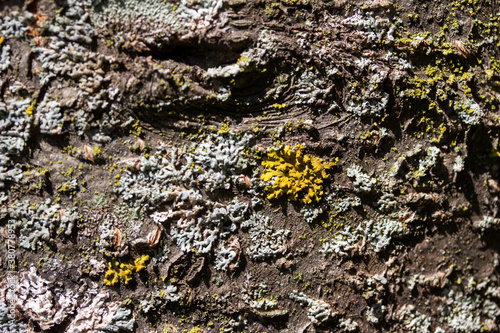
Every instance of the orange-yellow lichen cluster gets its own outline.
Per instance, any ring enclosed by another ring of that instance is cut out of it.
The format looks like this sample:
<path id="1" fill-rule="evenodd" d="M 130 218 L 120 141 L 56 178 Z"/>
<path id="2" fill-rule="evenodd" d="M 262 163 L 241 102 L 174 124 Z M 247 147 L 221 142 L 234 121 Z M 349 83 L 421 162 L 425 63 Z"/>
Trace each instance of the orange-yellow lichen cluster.
<path id="1" fill-rule="evenodd" d="M 282 149 L 278 150 L 271 149 L 261 164 L 265 167 L 261 179 L 266 182 L 274 180 L 273 183 L 265 188 L 268 199 L 278 198 L 284 195 L 290 200 L 295 201 L 300 200 L 305 204 L 309 204 L 320 201 L 323 194 L 323 180 L 329 177 L 327 170 L 334 166 L 336 162 L 326 163 L 320 158 L 303 153 L 304 146 L 299 144 L 293 150 L 290 146 L 286 146 Z"/>
<path id="2" fill-rule="evenodd" d="M 120 281 L 120 280 L 124 280 L 124 284 L 128 284 L 132 279 L 131 274 L 132 276 L 133 271 L 138 272 L 145 268 L 146 268 L 146 262 L 150 259 L 149 255 L 143 255 L 139 258 L 135 259 L 134 264 L 121 263 L 114 258 L 109 262 L 109 266 L 108 270 L 105 275 L 104 283 L 107 285 L 114 285 Z"/>

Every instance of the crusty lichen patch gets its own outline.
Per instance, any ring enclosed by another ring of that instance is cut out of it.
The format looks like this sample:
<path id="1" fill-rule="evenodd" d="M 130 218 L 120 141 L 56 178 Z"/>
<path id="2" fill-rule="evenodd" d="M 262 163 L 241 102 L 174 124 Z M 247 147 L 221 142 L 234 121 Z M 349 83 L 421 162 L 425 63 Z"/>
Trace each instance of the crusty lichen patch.
<path id="1" fill-rule="evenodd" d="M 139 258 L 135 258 L 134 264 L 121 263 L 114 258 L 108 263 L 109 267 L 107 272 L 105 276 L 104 283 L 109 286 L 114 285 L 122 279 L 126 285 L 132 280 L 131 276 L 134 271 L 138 272 L 146 268 L 146 262 L 150 259 L 149 255 L 143 255 Z"/>
<path id="2" fill-rule="evenodd" d="M 285 195 L 292 201 L 300 201 L 306 204 L 320 201 L 323 194 L 323 180 L 329 177 L 327 170 L 334 166 L 336 162 L 324 163 L 322 159 L 308 154 L 303 154 L 304 146 L 299 144 L 293 149 L 288 145 L 279 150 L 271 149 L 262 162 L 262 164 L 265 168 L 260 178 L 266 182 L 271 182 L 273 183 L 265 188 L 268 199 L 278 198 Z"/>

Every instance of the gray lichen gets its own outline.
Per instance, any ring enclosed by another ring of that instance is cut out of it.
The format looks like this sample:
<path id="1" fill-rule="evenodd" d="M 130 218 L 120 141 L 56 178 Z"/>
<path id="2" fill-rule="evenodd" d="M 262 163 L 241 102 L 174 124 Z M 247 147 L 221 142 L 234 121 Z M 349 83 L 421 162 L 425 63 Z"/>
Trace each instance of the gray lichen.
<path id="1" fill-rule="evenodd" d="M 162 203 L 177 201 L 177 206 L 182 206 L 181 202 L 186 200 L 193 204 L 197 204 L 204 200 L 198 188 L 200 187 L 212 192 L 218 189 L 228 189 L 238 184 L 238 180 L 242 175 L 243 170 L 248 167 L 248 162 L 242 151 L 248 145 L 249 135 L 239 138 L 235 136 L 213 135 L 194 147 L 188 152 L 186 148 L 182 151 L 174 149 L 168 150 L 169 158 L 153 156 L 148 159 L 143 157 L 141 160 L 139 173 L 134 173 L 130 171 L 125 172 L 122 178 L 117 192 L 127 201 L 133 201 L 136 206 L 140 206 L 147 210 L 150 207 L 155 207 Z M 184 160 L 180 160 L 179 156 L 184 156 Z"/>
<path id="2" fill-rule="evenodd" d="M 73 209 L 64 210 L 64 214 L 60 205 L 52 203 L 51 198 L 41 203 L 31 203 L 28 201 L 17 201 L 8 207 L 9 217 L 15 221 L 14 225 L 19 232 L 19 245 L 24 248 L 34 251 L 45 242 L 50 242 L 56 230 L 59 234 L 70 235 L 76 223 L 79 218 L 79 214 Z"/>
<path id="3" fill-rule="evenodd" d="M 358 197 L 344 197 L 346 198 L 342 198 L 335 200 L 332 204 L 332 211 L 336 214 L 342 213 L 346 212 L 353 207 L 357 207 L 361 206 L 361 199 Z"/>
<path id="4" fill-rule="evenodd" d="M 310 320 L 313 324 L 317 324 L 329 320 L 332 313 L 330 306 L 325 302 L 321 300 L 314 299 L 309 297 L 303 293 L 298 291 L 292 291 L 288 297 L 293 300 L 298 302 L 308 307 L 307 315 Z"/>
<path id="5" fill-rule="evenodd" d="M 6 304 L 2 301 L 0 301 L 0 331 L 2 332 L 17 333 L 23 333 L 27 332 L 27 325 L 18 322 L 14 319 L 10 319 L 9 314 L 9 309 Z"/>
<path id="6" fill-rule="evenodd" d="M 347 332 L 355 332 L 357 331 L 359 326 L 358 323 L 350 318 L 341 318 L 340 317 L 338 326 Z"/>
<path id="7" fill-rule="evenodd" d="M 305 205 L 301 210 L 302 213 L 307 223 L 311 224 L 318 219 L 324 211 L 326 207 L 322 206 L 316 207 L 318 206 L 309 205 Z"/>
<path id="8" fill-rule="evenodd" d="M 352 248 L 355 243 L 359 240 L 359 234 L 351 232 L 351 227 L 347 226 L 344 230 L 341 230 L 337 232 L 333 239 L 326 241 L 322 242 L 322 247 L 319 252 L 322 253 L 336 253 L 344 256 L 348 254 Z"/>
<path id="9" fill-rule="evenodd" d="M 159 289 L 152 292 L 144 299 L 140 300 L 140 307 L 142 312 L 147 314 L 152 312 L 157 311 L 166 304 L 173 302 L 177 302 L 182 298 L 178 294 L 178 289 L 176 286 L 168 284 L 165 288 Z"/>
<path id="10" fill-rule="evenodd" d="M 0 102 L 0 188 L 5 187 L 5 181 L 11 181 L 18 182 L 22 177 L 22 173 L 12 160 L 13 157 L 18 156 L 24 149 L 30 135 L 32 116 L 29 111 L 31 103 L 30 99 L 19 100 L 11 99 L 5 104 Z"/>
<path id="11" fill-rule="evenodd" d="M 30 21 L 34 18 L 33 14 L 27 11 L 22 14 L 17 11 L 12 11 L 6 16 L 0 19 L 0 34 L 5 37 L 10 38 L 20 38 L 24 37 L 29 28 Z"/>
<path id="12" fill-rule="evenodd" d="M 422 159 L 419 162 L 419 167 L 417 171 L 415 173 L 418 177 L 422 177 L 426 175 L 430 169 L 436 165 L 441 151 L 436 147 L 432 146 L 426 149 L 426 156 Z"/>
<path id="13" fill-rule="evenodd" d="M 11 63 L 10 56 L 11 58 L 11 50 L 10 45 L 5 45 L 2 47 L 2 51 L 0 57 L 0 73 L 6 71 L 9 67 Z"/>
<path id="14" fill-rule="evenodd" d="M 248 220 L 241 224 L 241 229 L 248 229 L 249 237 L 251 241 L 251 245 L 246 250 L 247 254 L 256 260 L 264 260 L 268 258 L 272 258 L 285 253 L 287 248 L 286 244 L 287 238 L 290 233 L 290 230 L 274 230 L 269 217 L 263 215 L 260 213 L 253 214 Z"/>
<path id="15" fill-rule="evenodd" d="M 231 230 L 235 230 L 247 211 L 248 205 L 236 199 L 228 202 L 218 202 L 202 194 L 202 190 L 209 193 L 219 190 L 226 190 L 237 187 L 241 178 L 245 176 L 243 172 L 249 167 L 248 159 L 243 153 L 244 148 L 248 146 L 249 136 L 238 137 L 233 134 L 220 134 L 210 136 L 200 143 L 195 145 L 189 150 L 165 149 L 169 158 L 157 156 L 141 159 L 139 173 L 126 172 L 121 179 L 120 186 L 117 190 L 124 200 L 147 211 L 162 204 L 167 204 L 168 210 L 151 214 L 151 218 L 157 223 L 161 224 L 167 221 L 174 222 L 174 226 L 170 230 L 170 234 L 175 243 L 185 252 L 194 249 L 200 253 L 207 253 L 212 251 L 220 239 L 228 237 Z M 230 254 L 219 254 L 221 259 Z M 224 263 L 220 268 L 225 267 Z"/>
<path id="16" fill-rule="evenodd" d="M 211 24 L 215 24 L 215 19 L 222 5 L 222 0 L 209 0 L 192 2 L 183 0 L 178 3 L 172 3 L 154 0 L 139 1 L 129 0 L 124 1 L 107 1 L 105 4 L 101 1 L 93 1 L 91 18 L 94 25 L 99 27 L 103 27 L 111 22 L 135 22 L 135 25 L 143 25 L 141 31 L 148 41 L 150 37 L 153 42 L 155 36 L 168 40 L 173 35 L 188 35 L 190 31 L 195 31 L 206 30 Z"/>
<path id="17" fill-rule="evenodd" d="M 381 252 L 390 244 L 392 239 L 404 236 L 408 231 L 405 225 L 393 218 L 380 215 L 374 220 L 365 221 L 352 231 L 350 226 L 346 226 L 343 230 L 338 231 L 334 238 L 328 241 L 323 241 L 321 253 L 332 253 L 334 252 L 341 255 L 346 255 L 353 249 L 355 244 L 358 240 L 362 240 L 364 242 L 368 242 L 372 245 L 374 252 Z"/>
<path id="18" fill-rule="evenodd" d="M 40 132 L 43 134 L 60 134 L 62 129 L 63 123 L 63 117 L 61 111 L 60 104 L 56 101 L 47 101 L 44 99 L 37 108 L 37 117 L 39 118 L 40 126 Z"/>
<path id="19" fill-rule="evenodd" d="M 440 308 L 439 312 L 441 316 L 441 321 L 451 327 L 454 331 L 459 333 L 487 331 L 494 330 L 496 327 L 495 321 L 500 315 L 500 309 L 496 302 L 489 299 L 489 297 L 484 297 L 476 289 L 470 296 L 458 291 L 450 290 L 446 296 L 449 304 Z M 469 287 L 473 287 L 472 283 Z"/>
<path id="20" fill-rule="evenodd" d="M 132 316 L 132 311 L 121 306 L 118 306 L 113 314 L 112 312 L 108 321 L 103 325 L 98 326 L 95 332 L 98 333 L 116 333 L 125 331 L 126 332 L 134 332 L 135 320 Z"/>
<path id="21" fill-rule="evenodd" d="M 214 263 L 217 270 L 223 271 L 236 269 L 238 266 L 238 260 L 241 250 L 241 246 L 237 237 L 238 236 L 233 235 L 228 241 L 224 240 L 221 243 L 218 247 L 215 252 L 215 261 Z"/>
<path id="22" fill-rule="evenodd" d="M 412 332 L 425 333 L 429 333 L 431 325 L 431 319 L 427 316 L 421 313 L 416 310 L 414 305 L 410 304 L 406 304 L 399 309 L 397 313 L 400 319 L 404 324 L 407 330 Z"/>
<path id="23" fill-rule="evenodd" d="M 378 74 L 374 74 L 370 82 L 370 86 L 360 96 L 353 87 L 350 92 L 352 96 L 346 107 L 347 111 L 359 117 L 367 116 L 378 117 L 385 113 L 389 103 L 389 94 L 381 89 L 381 87 L 385 78 L 383 75 L 388 73 L 382 73 Z"/>
<path id="24" fill-rule="evenodd" d="M 355 30 L 357 34 L 363 35 L 367 41 L 374 43 L 386 40 L 390 41 L 395 39 L 394 33 L 398 24 L 401 22 L 397 21 L 393 23 L 386 18 L 383 18 L 370 11 L 364 12 L 360 10 L 353 15 L 346 18 L 341 21 L 342 24 Z"/>
<path id="25" fill-rule="evenodd" d="M 454 103 L 454 108 L 458 115 L 461 121 L 467 125 L 478 125 L 482 120 L 484 116 L 484 112 L 481 108 L 479 104 L 477 104 L 474 100 L 470 99 L 466 101 L 459 101 Z"/>
<path id="26" fill-rule="evenodd" d="M 368 193 L 374 190 L 374 187 L 377 183 L 376 179 L 371 177 L 367 174 L 363 172 L 361 167 L 357 165 L 353 164 L 352 166 L 348 168 L 346 172 L 348 177 L 354 178 L 353 184 L 355 192 L 360 193 Z"/>
<path id="27" fill-rule="evenodd" d="M 358 231 L 362 234 L 364 238 L 371 243 L 375 252 L 380 252 L 386 248 L 390 244 L 392 239 L 395 238 L 401 237 L 406 231 L 404 224 L 388 217 L 379 216 L 376 221 L 371 220 L 365 222 L 362 228 L 358 226 Z"/>
<path id="28" fill-rule="evenodd" d="M 474 223 L 474 226 L 479 229 L 483 231 L 487 230 L 496 229 L 500 226 L 500 219 L 492 216 L 489 216 L 485 215 L 481 219 Z"/>
<path id="29" fill-rule="evenodd" d="M 367 321 L 374 324 L 378 324 L 382 319 L 384 314 L 385 308 L 386 307 L 379 302 L 376 303 L 369 306 L 366 315 Z"/>
<path id="30" fill-rule="evenodd" d="M 30 313 L 31 319 L 36 322 L 43 330 L 47 330 L 59 324 L 67 319 L 76 309 L 78 304 L 77 299 L 79 296 L 74 290 L 66 290 L 56 287 L 54 283 L 39 276 L 35 268 L 31 267 L 28 272 L 22 272 L 19 282 L 18 289 L 16 293 L 17 305 L 24 312 Z"/>

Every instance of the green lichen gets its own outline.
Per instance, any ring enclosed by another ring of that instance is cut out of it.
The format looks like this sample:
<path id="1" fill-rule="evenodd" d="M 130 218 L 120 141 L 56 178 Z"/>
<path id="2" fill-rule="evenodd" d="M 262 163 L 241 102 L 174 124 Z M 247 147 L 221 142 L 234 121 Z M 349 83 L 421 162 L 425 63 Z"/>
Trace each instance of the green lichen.
<path id="1" fill-rule="evenodd" d="M 278 198 L 284 195 L 290 200 L 295 201 L 299 200 L 305 204 L 309 204 L 313 202 L 319 202 L 323 194 L 323 180 L 329 177 L 326 171 L 335 165 L 336 161 L 329 163 L 323 163 L 323 159 L 303 153 L 304 146 L 299 144 L 293 150 L 289 145 L 280 150 L 271 149 L 268 154 L 262 162 L 262 164 L 265 168 L 260 178 L 265 182 L 273 181 L 272 185 L 267 186 L 265 190 L 268 194 L 268 199 Z"/>
<path id="2" fill-rule="evenodd" d="M 146 268 L 146 262 L 150 259 L 149 255 L 141 255 L 141 258 L 136 258 L 133 264 L 121 263 L 114 258 L 108 263 L 109 267 L 105 275 L 104 284 L 109 286 L 114 285 L 122 279 L 126 285 L 132 280 L 132 275 L 133 271 L 138 272 Z"/>

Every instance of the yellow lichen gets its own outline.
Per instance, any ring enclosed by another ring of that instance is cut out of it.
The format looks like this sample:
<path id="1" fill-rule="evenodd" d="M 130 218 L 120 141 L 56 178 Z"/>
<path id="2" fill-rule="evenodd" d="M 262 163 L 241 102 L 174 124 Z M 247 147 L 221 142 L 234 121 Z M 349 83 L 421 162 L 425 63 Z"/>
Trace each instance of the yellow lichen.
<path id="1" fill-rule="evenodd" d="M 139 258 L 136 258 L 134 262 L 135 264 L 135 266 L 134 267 L 136 272 L 138 272 L 147 267 L 146 264 L 146 262 L 150 259 L 149 255 L 143 255 Z"/>
<path id="2" fill-rule="evenodd" d="M 33 104 L 29 106 L 26 110 L 26 114 L 29 116 L 33 115 L 33 113 L 35 109 L 35 108 Z"/>
<path id="3" fill-rule="evenodd" d="M 304 146 L 299 144 L 293 150 L 289 145 L 280 150 L 271 149 L 268 154 L 262 162 L 262 164 L 265 168 L 263 173 L 260 178 L 266 182 L 274 180 L 272 185 L 267 186 L 264 190 L 270 194 L 267 194 L 268 199 L 278 198 L 285 195 L 291 200 L 295 201 L 299 200 L 306 204 L 320 201 L 323 191 L 323 180 L 329 176 L 326 171 L 333 166 L 336 162 L 327 163 L 323 163 L 323 159 L 303 153 Z"/>
<path id="4" fill-rule="evenodd" d="M 145 263 L 150 259 L 149 255 L 143 255 L 139 258 L 135 259 L 134 264 L 121 263 L 114 258 L 108 264 L 109 268 L 105 275 L 104 284 L 108 285 L 114 285 L 122 279 L 126 285 L 132 280 L 131 274 L 132 276 L 133 271 L 138 272 L 146 268 Z"/>
<path id="5" fill-rule="evenodd" d="M 218 129 L 217 134 L 225 134 L 230 132 L 230 128 L 227 123 L 223 123 L 221 127 Z"/>

